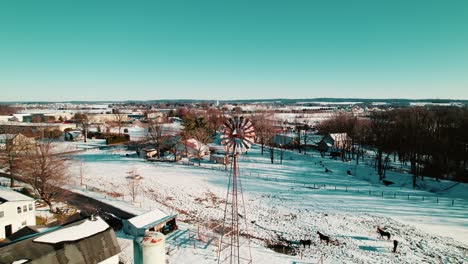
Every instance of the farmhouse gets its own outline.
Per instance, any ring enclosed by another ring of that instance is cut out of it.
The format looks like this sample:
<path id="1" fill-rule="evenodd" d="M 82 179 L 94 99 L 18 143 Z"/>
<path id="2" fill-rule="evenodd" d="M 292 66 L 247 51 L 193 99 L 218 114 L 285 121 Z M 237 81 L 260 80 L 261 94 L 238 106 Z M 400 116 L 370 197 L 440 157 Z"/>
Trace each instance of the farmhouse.
<path id="1" fill-rule="evenodd" d="M 99 217 L 91 217 L 93 218 L 78 221 L 59 228 L 52 228 L 42 233 L 36 235 L 32 235 L 15 241 L 0 248 L 0 263 L 43 263 L 54 264 L 77 263 L 115 264 L 119 263 L 119 255 L 121 251 L 115 233 L 109 225 Z"/>
<path id="2" fill-rule="evenodd" d="M 24 195 L 12 190 L 0 186 L 0 240 L 4 239 L 8 237 L 20 229 L 28 225 L 35 225 L 36 223 L 34 201 L 34 199 Z"/>
<path id="3" fill-rule="evenodd" d="M 157 209 L 152 211 L 151 211 L 124 221 L 123 222 L 123 228 L 124 232 L 135 237 L 143 236 L 149 231 L 153 231 L 160 232 L 164 234 L 170 233 L 172 231 L 177 229 L 176 218 L 177 214 L 167 214 Z"/>
<path id="4" fill-rule="evenodd" d="M 328 152 L 333 153 L 340 152 L 343 150 L 349 149 L 351 146 L 351 138 L 346 134 L 348 133 L 332 133 L 324 136 L 322 140 L 320 141 L 318 145 L 318 149 L 322 152 Z"/>

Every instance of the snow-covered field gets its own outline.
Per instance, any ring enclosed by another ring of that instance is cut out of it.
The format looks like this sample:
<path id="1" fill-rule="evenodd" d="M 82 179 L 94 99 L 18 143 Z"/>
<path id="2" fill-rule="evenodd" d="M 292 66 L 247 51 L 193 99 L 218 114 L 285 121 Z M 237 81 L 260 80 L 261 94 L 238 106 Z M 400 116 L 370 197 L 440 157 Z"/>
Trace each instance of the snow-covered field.
<path id="1" fill-rule="evenodd" d="M 468 247 L 468 190 L 467 185 L 460 184 L 444 192 L 438 193 L 409 189 L 406 181 L 398 181 L 395 187 L 386 187 L 375 183 L 376 176 L 371 168 L 314 156 L 306 156 L 286 151 L 283 164 L 271 164 L 267 153 L 262 157 L 258 148 L 254 147 L 240 162 L 247 213 L 249 233 L 258 239 L 253 240 L 254 263 L 316 263 L 322 255 L 325 263 L 462 263 L 467 261 Z M 82 191 L 119 207 L 131 206 L 128 188 L 127 172 L 135 168 L 142 177 L 140 194 L 137 198 L 137 211 L 149 210 L 157 206 L 169 212 L 179 213 L 179 219 L 187 222 L 187 227 L 196 228 L 198 223 L 222 219 L 223 209 L 222 200 L 225 196 L 228 174 L 218 165 L 203 162 L 202 167 L 168 163 L 146 162 L 138 158 L 125 157 L 125 151 L 89 150 L 75 155 L 73 174 L 78 175 L 80 164 L 84 163 L 85 177 L 84 182 L 92 192 Z M 313 246 L 302 250 L 303 258 L 276 253 L 264 247 L 267 242 L 278 242 L 278 237 L 292 241 L 311 238 Z M 181 247 L 168 257 L 173 264 L 182 259 L 193 259 L 192 263 L 213 263 L 216 257 L 213 247 L 204 248 Z M 320 243 L 316 231 L 329 235 L 338 245 L 327 245 Z M 391 240 L 381 239 L 376 232 L 376 227 L 384 227 L 393 235 Z M 397 254 L 391 253 L 393 238 L 400 242 Z M 397 179 L 397 173 L 388 172 L 388 179 Z M 435 191 L 439 183 L 432 182 L 427 184 Z M 443 182 L 440 190 L 451 184 Z M 71 181 L 71 188 L 78 189 L 75 178 L 75 187 Z M 325 167 L 333 171 L 326 174 Z M 348 169 L 354 176 L 346 175 Z"/>

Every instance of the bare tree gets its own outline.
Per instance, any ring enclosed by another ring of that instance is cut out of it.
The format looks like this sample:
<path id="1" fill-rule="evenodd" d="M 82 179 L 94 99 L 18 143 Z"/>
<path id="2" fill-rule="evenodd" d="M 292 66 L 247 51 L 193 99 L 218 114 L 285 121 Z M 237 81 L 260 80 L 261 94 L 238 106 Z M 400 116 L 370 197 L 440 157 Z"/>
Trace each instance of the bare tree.
<path id="1" fill-rule="evenodd" d="M 118 129 L 118 134 L 121 135 L 121 129 L 123 125 L 123 123 L 126 119 L 126 117 L 127 115 L 118 109 L 113 109 L 114 119 L 114 121 Z"/>
<path id="2" fill-rule="evenodd" d="M 67 173 L 67 167 L 66 162 L 68 159 L 66 155 L 54 151 L 54 146 L 51 141 L 43 141 L 36 146 L 30 153 L 24 161 L 24 165 L 22 167 L 22 175 L 26 182 L 31 185 L 36 195 L 48 205 L 50 212 L 54 212 L 52 202 L 56 198 L 62 193 L 62 190 L 59 186 L 63 185 L 65 181 Z"/>
<path id="3" fill-rule="evenodd" d="M 157 119 L 149 119 L 148 122 L 147 140 L 154 145 L 157 151 L 157 156 L 159 160 L 161 157 L 160 152 L 161 154 L 161 147 L 163 143 L 163 136 L 162 131 L 163 129 L 162 124 L 157 121 Z"/>
<path id="4" fill-rule="evenodd" d="M 75 122 L 79 124 L 82 128 L 84 136 L 84 142 L 87 142 L 87 138 L 88 130 L 90 125 L 90 121 L 88 115 L 84 113 L 75 113 L 74 118 Z"/>
<path id="5" fill-rule="evenodd" d="M 137 196 L 140 190 L 139 180 L 141 180 L 141 177 L 138 172 L 137 169 L 131 169 L 133 170 L 127 172 L 128 176 L 127 177 L 127 187 L 130 195 L 132 199 L 132 203 L 135 203 L 136 199 Z"/>
<path id="6" fill-rule="evenodd" d="M 34 147 L 33 139 L 30 139 L 18 133 L 13 134 L 3 134 L 4 140 L 4 146 L 0 148 L 0 166 L 4 169 L 6 173 L 9 173 L 10 177 L 10 187 L 14 187 L 14 178 L 19 171 L 22 166 L 23 161 L 25 157 L 26 152 Z"/>
<path id="7" fill-rule="evenodd" d="M 274 128 L 270 120 L 269 122 L 269 117 L 264 111 L 260 113 L 252 116 L 251 120 L 254 125 L 256 134 L 256 140 L 260 145 L 261 149 L 261 153 L 263 156 L 264 152 L 264 148 L 266 144 L 268 144 L 271 137 L 271 134 Z"/>
<path id="8" fill-rule="evenodd" d="M 196 149 L 197 153 L 196 155 L 199 163 L 199 167 L 201 164 L 201 160 L 205 155 L 206 145 L 212 141 L 212 136 L 208 129 L 201 127 L 197 127 L 192 133 L 193 138 L 198 141 L 196 145 Z"/>

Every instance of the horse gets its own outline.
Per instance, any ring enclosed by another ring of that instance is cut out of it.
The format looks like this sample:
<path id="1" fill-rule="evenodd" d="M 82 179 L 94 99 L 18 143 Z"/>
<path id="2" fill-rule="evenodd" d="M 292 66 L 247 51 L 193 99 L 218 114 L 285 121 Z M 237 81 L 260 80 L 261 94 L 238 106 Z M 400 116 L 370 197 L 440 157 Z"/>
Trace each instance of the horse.
<path id="1" fill-rule="evenodd" d="M 301 245 L 304 246 L 304 249 L 307 245 L 310 249 L 311 244 L 311 240 L 309 239 L 307 240 L 300 240 Z"/>
<path id="2" fill-rule="evenodd" d="M 385 235 L 387 238 L 387 240 L 389 240 L 391 236 L 392 235 L 388 232 L 378 227 L 377 230 L 377 231 L 381 236 L 382 239 Z"/>
<path id="3" fill-rule="evenodd" d="M 317 233 L 319 236 L 321 242 L 323 240 L 327 242 L 327 246 L 328 245 L 330 241 L 330 237 L 323 234 L 318 231 L 317 232 Z"/>

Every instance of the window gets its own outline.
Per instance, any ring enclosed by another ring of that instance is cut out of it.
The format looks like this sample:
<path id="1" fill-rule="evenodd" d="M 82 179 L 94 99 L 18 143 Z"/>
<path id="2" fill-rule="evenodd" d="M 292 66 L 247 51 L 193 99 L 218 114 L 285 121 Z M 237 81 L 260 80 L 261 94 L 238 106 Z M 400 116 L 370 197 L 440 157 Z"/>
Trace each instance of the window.
<path id="1" fill-rule="evenodd" d="M 26 204 L 25 206 L 24 204 L 23 208 L 23 212 L 27 212 L 27 208 L 28 209 Z"/>
<path id="2" fill-rule="evenodd" d="M 0 218 L 4 217 L 4 211 L 0 211 Z"/>
<path id="3" fill-rule="evenodd" d="M 17 208 L 17 212 L 19 215 L 22 211 L 21 210 L 21 206 L 18 206 Z"/>
<path id="4" fill-rule="evenodd" d="M 32 211 L 33 209 L 33 205 L 31 204 L 29 204 L 29 211 Z"/>

